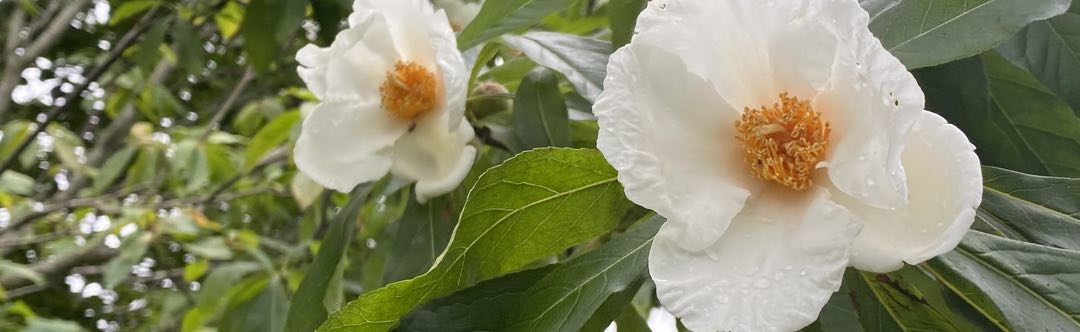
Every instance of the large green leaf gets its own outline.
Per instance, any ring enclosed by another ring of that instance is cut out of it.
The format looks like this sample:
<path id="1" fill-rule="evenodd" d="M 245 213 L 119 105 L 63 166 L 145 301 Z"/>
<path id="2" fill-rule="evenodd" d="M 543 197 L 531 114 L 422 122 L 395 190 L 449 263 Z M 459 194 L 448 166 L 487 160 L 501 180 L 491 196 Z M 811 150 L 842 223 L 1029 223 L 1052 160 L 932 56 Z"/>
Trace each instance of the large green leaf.
<path id="1" fill-rule="evenodd" d="M 1080 14 L 1070 12 L 1050 19 L 1030 24 L 1008 42 L 996 48 L 999 52 L 1011 61 L 1029 70 L 1048 88 L 1070 104 L 1074 111 L 1080 111 Z"/>
<path id="2" fill-rule="evenodd" d="M 409 331 L 580 331 L 587 321 L 603 307 L 609 305 L 605 327 L 627 307 L 642 283 L 652 239 L 664 220 L 659 217 L 653 217 L 596 249 L 562 263 L 508 275 L 481 283 L 445 298 L 434 301 L 413 312 L 403 320 L 399 329 Z"/>
<path id="3" fill-rule="evenodd" d="M 1002 167 L 1034 174 L 1080 177 L 1080 120 L 1066 104 L 1058 99 L 1027 72 L 1013 65 L 995 53 L 987 53 L 982 56 L 963 60 L 937 67 L 920 70 L 915 73 L 927 97 L 927 109 L 943 116 L 966 133 L 974 144 L 982 162 L 986 165 Z"/>
<path id="4" fill-rule="evenodd" d="M 650 246 L 653 238 L 664 221 L 661 217 L 653 217 L 625 234 L 611 241 L 600 248 L 563 264 L 537 282 L 526 292 L 522 295 L 522 300 L 508 316 L 508 327 L 504 330 L 517 331 L 566 331 L 579 330 L 606 301 L 611 295 L 629 288 L 645 271 L 648 260 Z M 633 293 L 625 299 L 624 305 L 632 299 Z"/>
<path id="5" fill-rule="evenodd" d="M 532 285 L 552 271 L 557 265 L 549 265 L 518 272 L 482 282 L 443 298 L 437 299 L 415 310 L 401 320 L 401 324 L 394 329 L 398 331 L 462 332 L 477 331 L 496 331 L 499 327 L 506 309 L 516 305 L 521 299 L 520 295 L 529 290 Z"/>
<path id="6" fill-rule="evenodd" d="M 1080 251 L 1080 179 L 1073 179 L 1037 176 L 991 167 L 983 167 L 985 186 L 982 204 L 979 209 L 979 215 L 993 226 L 1011 238 L 1074 251 Z"/>
<path id="7" fill-rule="evenodd" d="M 458 36 L 458 47 L 462 50 L 467 50 L 487 40 L 509 32 L 535 24 L 548 14 L 567 8 L 575 0 L 500 0 L 496 1 L 485 1 L 480 11 L 472 21 Z"/>
<path id="8" fill-rule="evenodd" d="M 1009 39 L 1028 23 L 1049 18 L 1064 12 L 1069 7 L 1069 0 L 862 0 L 862 5 L 870 14 L 870 29 L 886 48 L 910 69 L 932 66 L 978 54 L 995 47 Z"/>
<path id="9" fill-rule="evenodd" d="M 581 96 L 593 103 L 603 89 L 603 81 L 605 77 L 607 61 L 612 51 L 610 43 L 594 39 L 553 32 L 531 32 L 520 36 L 506 36 L 502 39 L 504 43 L 521 51 L 536 63 L 562 73 L 577 90 Z"/>
<path id="10" fill-rule="evenodd" d="M 988 309 L 999 310 L 1012 330 L 1020 331 L 1075 331 L 1080 329 L 1080 302 L 1075 300 L 1080 297 L 1080 252 L 1065 250 L 1007 239 L 975 231 L 971 231 L 956 250 L 941 256 L 927 264 L 941 279 L 946 280 L 959 292 L 967 295 L 975 303 L 987 306 L 987 299 L 997 306 Z"/>
<path id="11" fill-rule="evenodd" d="M 558 254 L 568 247 L 610 231 L 618 222 L 630 205 L 623 195 L 621 186 L 617 183 L 615 170 L 609 166 L 599 152 L 590 150 L 548 148 L 529 151 L 514 157 L 484 173 L 472 189 L 450 243 L 429 272 L 415 278 L 394 283 L 367 293 L 330 316 L 320 331 L 384 331 L 393 327 L 402 316 L 423 303 L 485 280 L 518 270 L 536 261 Z"/>
<path id="12" fill-rule="evenodd" d="M 876 274 L 849 269 L 845 275 L 844 283 L 851 301 L 864 328 L 873 331 L 960 331 L 957 327 L 934 308 L 924 299 L 925 295 L 918 289 L 897 279 L 892 274 Z"/>
<path id="13" fill-rule="evenodd" d="M 571 145 L 570 127 L 567 108 L 562 95 L 559 91 L 557 75 L 552 71 L 543 67 L 538 67 L 525 76 L 515 95 L 513 121 L 516 135 L 523 149 L 549 146 L 562 147 L 567 147 Z"/>

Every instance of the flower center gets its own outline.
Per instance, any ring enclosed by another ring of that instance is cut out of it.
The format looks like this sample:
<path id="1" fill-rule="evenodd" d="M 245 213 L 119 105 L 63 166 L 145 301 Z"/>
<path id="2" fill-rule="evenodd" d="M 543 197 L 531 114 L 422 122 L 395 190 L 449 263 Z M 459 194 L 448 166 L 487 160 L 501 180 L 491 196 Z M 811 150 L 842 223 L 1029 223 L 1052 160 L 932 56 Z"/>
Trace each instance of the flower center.
<path id="1" fill-rule="evenodd" d="M 414 62 L 397 61 L 392 69 L 386 73 L 386 80 L 380 87 L 381 105 L 396 118 L 410 121 L 435 108 L 437 102 L 436 89 L 437 83 L 434 73 Z"/>
<path id="2" fill-rule="evenodd" d="M 814 111 L 809 102 L 790 96 L 786 92 L 779 95 L 780 102 L 768 107 L 764 106 L 754 109 L 746 108 L 740 120 L 735 121 L 736 138 L 741 141 L 744 151 L 744 160 L 750 168 L 753 175 L 760 179 L 776 182 L 792 189 L 799 191 L 809 188 L 812 183 L 812 174 L 818 162 L 824 158 L 831 130 L 828 122 L 822 121 L 820 113 Z"/>

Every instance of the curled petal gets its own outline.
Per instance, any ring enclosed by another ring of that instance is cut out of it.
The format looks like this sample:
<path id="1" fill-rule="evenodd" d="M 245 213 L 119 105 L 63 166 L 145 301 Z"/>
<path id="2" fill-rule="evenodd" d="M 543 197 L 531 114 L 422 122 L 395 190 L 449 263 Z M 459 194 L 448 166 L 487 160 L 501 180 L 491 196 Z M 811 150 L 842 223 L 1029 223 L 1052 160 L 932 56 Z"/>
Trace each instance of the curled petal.
<path id="1" fill-rule="evenodd" d="M 920 119 L 912 129 L 903 154 L 903 165 L 906 171 L 911 198 L 907 206 L 897 209 L 881 209 L 864 205 L 854 198 L 837 195 L 836 199 L 858 215 L 864 225 L 853 246 L 852 265 L 858 269 L 882 273 L 899 269 L 904 263 L 917 264 L 955 248 L 973 222 L 976 208 L 981 203 L 982 179 L 980 164 L 972 146 L 961 131 L 936 114 L 924 111 Z"/>
<path id="2" fill-rule="evenodd" d="M 476 148 L 467 143 L 474 138 L 474 131 L 468 122 L 460 122 L 453 132 L 447 129 L 445 116 L 418 122 L 414 129 L 399 140 L 395 146 L 391 171 L 394 175 L 417 182 L 415 188 L 417 199 L 421 202 L 450 191 L 457 187 L 468 173 L 477 156 Z"/>

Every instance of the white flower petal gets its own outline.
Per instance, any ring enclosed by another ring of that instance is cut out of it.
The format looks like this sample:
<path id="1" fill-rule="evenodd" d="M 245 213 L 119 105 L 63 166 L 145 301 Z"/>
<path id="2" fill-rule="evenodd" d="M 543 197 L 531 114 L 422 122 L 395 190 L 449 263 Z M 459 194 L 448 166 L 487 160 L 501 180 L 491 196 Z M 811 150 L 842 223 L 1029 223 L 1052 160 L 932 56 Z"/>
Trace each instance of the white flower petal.
<path id="1" fill-rule="evenodd" d="M 388 23 L 380 16 L 374 16 L 363 26 L 344 30 L 337 35 L 334 42 L 327 48 L 320 48 L 314 45 L 308 45 L 299 50 L 296 57 L 300 65 L 297 72 L 315 96 L 324 101 L 357 100 L 366 103 L 379 103 L 379 86 L 385 81 L 386 73 L 399 56 L 393 46 Z"/>
<path id="2" fill-rule="evenodd" d="M 446 193 L 457 187 L 467 174 L 475 160 L 477 150 L 467 143 L 474 138 L 474 132 L 468 122 L 460 122 L 457 128 L 452 131 L 446 129 L 446 117 L 429 118 L 419 121 L 413 130 L 400 138 L 394 148 L 393 164 L 391 170 L 392 174 L 417 182 L 415 189 L 418 201 L 425 202 L 430 198 Z"/>
<path id="3" fill-rule="evenodd" d="M 397 60 L 404 61 L 412 61 L 434 70 L 443 82 L 442 91 L 443 106 L 450 115 L 448 124 L 451 131 L 457 128 L 463 118 L 467 93 L 467 81 L 469 76 L 461 52 L 457 50 L 456 37 L 443 10 L 435 11 L 430 2 L 423 0 L 356 0 L 354 4 L 354 12 L 349 19 L 351 26 L 364 26 L 368 21 L 378 18 L 385 19 L 389 26 L 388 34 L 392 37 L 393 47 L 400 56 Z M 378 79 L 379 85 L 385 79 Z"/>
<path id="4" fill-rule="evenodd" d="M 661 34 L 650 33 L 616 52 L 609 61 L 605 89 L 594 106 L 594 113 L 598 118 L 600 130 L 597 147 L 618 171 L 619 179 L 631 201 L 655 211 L 669 219 L 668 230 L 679 234 L 681 244 L 691 251 L 707 247 L 718 239 L 751 192 L 748 188 L 753 181 L 741 158 L 741 150 L 734 138 L 734 122 L 740 114 L 721 98 L 711 84 L 689 71 L 679 56 L 668 51 Z"/>
<path id="5" fill-rule="evenodd" d="M 916 264 L 954 249 L 974 221 L 975 209 L 981 203 L 982 179 L 980 164 L 972 145 L 961 131 L 936 114 L 924 111 L 920 119 L 912 129 L 902 157 L 911 195 L 909 206 L 894 210 L 873 208 L 862 204 L 852 198 L 837 194 L 835 199 L 861 218 L 864 223 L 862 231 L 853 245 L 852 265 L 858 269 L 882 273 L 899 269 L 905 263 Z"/>
<path id="6" fill-rule="evenodd" d="M 349 192 L 358 184 L 379 179 L 390 169 L 394 150 L 393 145 L 408 129 L 409 124 L 392 118 L 376 104 L 365 104 L 349 101 L 332 101 L 320 103 L 303 121 L 301 133 L 294 150 L 294 158 L 299 170 L 315 181 L 324 186 L 341 192 Z"/>
<path id="7" fill-rule="evenodd" d="M 848 24 L 839 24 L 837 28 L 849 35 L 842 42 L 833 71 L 831 87 L 822 92 L 814 102 L 814 106 L 833 127 L 832 141 L 824 166 L 828 168 L 829 180 L 840 190 L 870 205 L 885 208 L 904 207 L 908 198 L 905 176 L 900 158 L 908 131 L 918 118 L 924 107 L 924 97 L 915 79 L 895 57 L 890 54 L 868 30 L 868 14 L 854 1 L 835 1 L 838 15 L 849 20 Z"/>
<path id="8" fill-rule="evenodd" d="M 795 193 L 782 189 L 764 193 L 754 198 L 736 218 L 719 242 L 702 251 L 687 251 L 680 246 L 678 236 L 669 232 L 671 224 L 664 224 L 650 251 L 649 268 L 657 288 L 657 296 L 665 308 L 680 318 L 689 329 L 696 331 L 794 331 L 812 323 L 831 295 L 839 288 L 848 260 L 848 248 L 858 232 L 858 224 L 848 211 L 830 200 L 826 191 Z"/>

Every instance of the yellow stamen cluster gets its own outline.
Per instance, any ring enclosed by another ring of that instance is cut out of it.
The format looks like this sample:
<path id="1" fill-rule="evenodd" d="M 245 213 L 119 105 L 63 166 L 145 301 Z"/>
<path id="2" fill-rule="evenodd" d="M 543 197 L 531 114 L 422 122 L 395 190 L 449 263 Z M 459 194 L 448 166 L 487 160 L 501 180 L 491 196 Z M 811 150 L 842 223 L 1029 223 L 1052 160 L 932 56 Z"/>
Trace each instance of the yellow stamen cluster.
<path id="1" fill-rule="evenodd" d="M 812 183 L 812 174 L 816 166 L 825 156 L 831 130 L 828 122 L 822 121 L 820 113 L 814 111 L 809 102 L 781 93 L 780 102 L 769 107 L 763 106 L 755 109 L 745 108 L 741 118 L 735 122 L 737 137 L 744 147 L 744 160 L 750 166 L 752 174 L 757 178 L 778 183 L 798 191 L 808 189 Z"/>
<path id="2" fill-rule="evenodd" d="M 437 81 L 433 72 L 414 62 L 408 62 L 398 61 L 392 70 L 388 71 L 386 75 L 386 81 L 379 88 L 382 107 L 397 118 L 410 121 L 435 108 L 437 103 Z"/>

